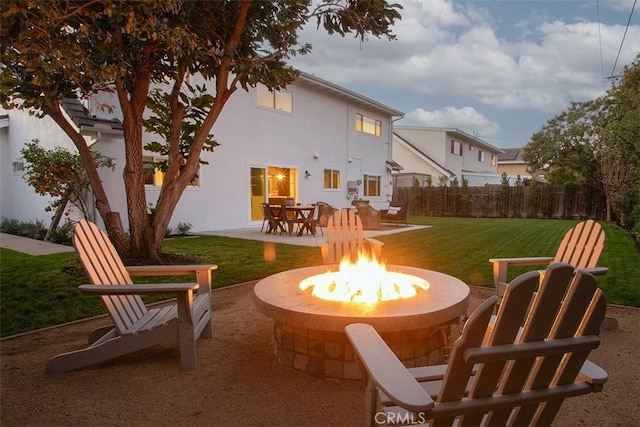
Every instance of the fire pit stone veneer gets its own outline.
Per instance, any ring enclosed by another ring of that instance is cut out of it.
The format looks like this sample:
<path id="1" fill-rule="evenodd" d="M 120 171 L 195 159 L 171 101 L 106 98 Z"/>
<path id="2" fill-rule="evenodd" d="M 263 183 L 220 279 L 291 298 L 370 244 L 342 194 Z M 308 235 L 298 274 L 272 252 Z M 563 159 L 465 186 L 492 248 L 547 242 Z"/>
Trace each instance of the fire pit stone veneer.
<path id="1" fill-rule="evenodd" d="M 373 326 L 403 362 L 408 367 L 444 363 L 446 340 L 451 325 L 459 323 L 460 316 L 466 313 L 469 301 L 469 287 L 456 278 L 437 272 L 411 267 L 390 265 L 387 270 L 413 275 L 428 281 L 430 285 L 428 290 L 419 292 L 414 298 L 368 304 L 364 303 L 327 301 L 311 296 L 309 292 L 300 290 L 299 283 L 308 277 L 328 271 L 331 267 L 325 266 L 309 267 L 277 273 L 258 282 L 254 288 L 255 304 L 258 310 L 274 320 L 274 351 L 278 360 L 286 365 L 317 376 L 346 379 L 359 379 L 359 374 L 355 361 L 354 352 L 344 332 L 345 325 L 356 322 L 367 323 Z"/>

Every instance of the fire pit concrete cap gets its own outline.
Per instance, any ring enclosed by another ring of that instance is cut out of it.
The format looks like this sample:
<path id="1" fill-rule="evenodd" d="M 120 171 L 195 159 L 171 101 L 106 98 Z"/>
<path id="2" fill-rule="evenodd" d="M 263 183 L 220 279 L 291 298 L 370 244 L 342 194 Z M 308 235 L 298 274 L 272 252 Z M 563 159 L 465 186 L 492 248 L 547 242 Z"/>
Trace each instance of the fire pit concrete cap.
<path id="1" fill-rule="evenodd" d="M 428 281 L 431 287 L 426 291 L 421 291 L 413 298 L 367 304 L 350 302 L 337 302 L 324 300 L 314 297 L 307 291 L 302 291 L 298 285 L 304 279 L 314 275 L 337 270 L 337 266 L 317 266 L 286 271 L 272 275 L 258 282 L 254 288 L 255 304 L 259 311 L 278 322 L 311 329 L 342 332 L 347 324 L 359 322 L 369 323 L 380 332 L 418 329 L 448 321 L 466 311 L 469 301 L 470 288 L 463 282 L 451 276 L 433 271 L 407 266 L 387 265 L 387 270 L 413 275 Z"/>

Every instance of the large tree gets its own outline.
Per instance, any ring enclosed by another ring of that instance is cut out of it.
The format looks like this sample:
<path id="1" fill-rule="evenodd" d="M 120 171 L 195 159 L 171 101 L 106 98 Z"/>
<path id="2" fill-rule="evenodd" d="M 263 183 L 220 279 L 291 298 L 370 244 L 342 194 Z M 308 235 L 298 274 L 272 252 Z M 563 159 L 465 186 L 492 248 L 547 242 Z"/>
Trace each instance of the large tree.
<path id="1" fill-rule="evenodd" d="M 280 0 L 260 1 L 240 0 L 200 1 L 178 0 L 91 0 L 5 1 L 1 5 L 0 52 L 2 56 L 2 103 L 5 108 L 27 108 L 52 118 L 73 141 L 83 162 L 96 199 L 96 206 L 118 250 L 133 257 L 159 258 L 161 243 L 174 210 L 184 190 L 197 174 L 203 150 L 212 150 L 216 144 L 211 135 L 212 129 L 227 101 L 238 88 L 247 89 L 261 83 L 273 90 L 282 89 L 295 79 L 296 72 L 285 63 L 291 56 L 310 53 L 311 45 L 300 43 L 298 33 L 310 20 L 330 34 L 351 34 L 363 41 L 370 35 L 393 39 L 392 28 L 401 7 L 383 0 L 326 0 L 318 1 Z M 103 91 L 115 92 L 123 117 L 123 131 L 125 144 L 124 187 L 126 191 L 129 234 L 125 233 L 120 214 L 113 211 L 85 140 L 63 113 L 60 102 L 65 97 L 88 97 Z M 142 156 L 144 126 L 163 138 L 145 148 L 166 154 L 167 160 L 161 166 L 166 175 L 152 216 L 147 213 Z M 185 77 L 198 73 L 216 88 L 208 94 L 203 87 L 189 87 Z M 168 82 L 173 84 L 165 94 L 152 91 L 154 83 Z"/>
<path id="2" fill-rule="evenodd" d="M 640 196 L 635 189 L 640 179 L 640 55 L 632 64 L 626 67 L 621 75 L 604 95 L 593 100 L 571 104 L 569 108 L 548 121 L 541 131 L 534 134 L 524 150 L 524 157 L 531 170 L 544 169 L 549 182 L 563 184 L 585 184 L 593 187 L 605 194 L 607 205 L 607 219 L 611 220 L 614 213 L 622 226 L 631 226 L 629 200 L 635 199 L 638 204 Z"/>

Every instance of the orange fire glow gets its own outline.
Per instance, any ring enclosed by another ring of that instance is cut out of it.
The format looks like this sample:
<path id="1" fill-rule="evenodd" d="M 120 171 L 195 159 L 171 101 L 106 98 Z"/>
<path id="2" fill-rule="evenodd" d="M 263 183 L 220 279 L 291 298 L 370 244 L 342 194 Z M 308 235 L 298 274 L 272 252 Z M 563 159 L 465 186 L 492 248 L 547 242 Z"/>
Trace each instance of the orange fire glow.
<path id="1" fill-rule="evenodd" d="M 312 287 L 311 294 L 316 297 L 328 300 L 346 302 L 373 303 L 414 297 L 418 293 L 418 289 L 427 290 L 430 284 L 425 280 L 408 274 L 387 271 L 386 266 L 374 257 L 369 257 L 361 252 L 355 264 L 346 257 L 340 262 L 339 271 L 320 274 L 309 277 L 300 282 L 300 289 L 304 291 Z"/>

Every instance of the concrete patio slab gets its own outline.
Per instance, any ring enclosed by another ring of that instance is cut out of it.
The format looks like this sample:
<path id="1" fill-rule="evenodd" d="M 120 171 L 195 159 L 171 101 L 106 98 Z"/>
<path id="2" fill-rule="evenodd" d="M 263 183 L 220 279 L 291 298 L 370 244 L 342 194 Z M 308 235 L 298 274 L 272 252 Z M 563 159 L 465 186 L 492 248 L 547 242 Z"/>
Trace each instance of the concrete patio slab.
<path id="1" fill-rule="evenodd" d="M 199 235 L 211 235 L 236 238 L 263 241 L 303 246 L 317 247 L 326 242 L 326 239 L 320 231 L 316 236 L 308 235 L 296 236 L 294 235 L 290 236 L 286 234 L 272 233 L 268 234 L 260 230 L 260 227 L 255 227 L 251 227 L 227 230 L 209 231 L 200 232 Z M 431 226 L 414 225 L 404 226 L 385 226 L 379 230 L 364 230 L 364 236 L 368 238 L 375 238 L 380 236 L 413 231 L 428 228 Z"/>
<path id="2" fill-rule="evenodd" d="M 53 243 L 4 233 L 0 233 L 0 247 L 35 256 L 41 255 L 45 255 L 68 252 L 73 252 L 74 248 L 71 246 L 62 245 Z"/>

